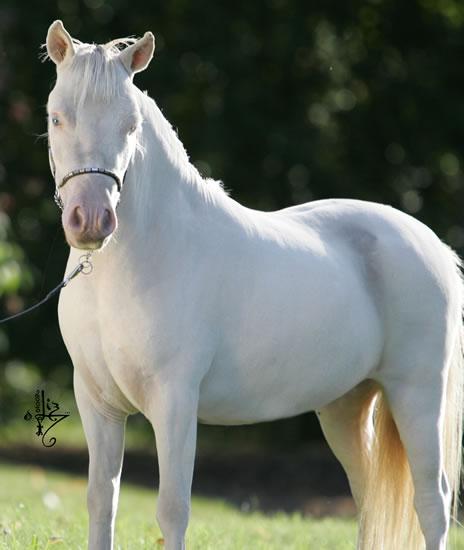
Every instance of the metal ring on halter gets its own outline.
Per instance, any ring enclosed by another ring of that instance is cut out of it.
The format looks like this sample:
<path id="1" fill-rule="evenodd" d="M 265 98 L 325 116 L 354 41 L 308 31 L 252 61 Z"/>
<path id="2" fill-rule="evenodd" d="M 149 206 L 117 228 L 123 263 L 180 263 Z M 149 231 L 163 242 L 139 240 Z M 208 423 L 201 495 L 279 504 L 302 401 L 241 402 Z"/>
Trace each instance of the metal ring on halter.
<path id="1" fill-rule="evenodd" d="M 91 252 L 87 252 L 89 253 L 83 255 L 79 257 L 79 264 L 81 268 L 81 273 L 85 274 L 86 275 L 90 274 L 93 270 L 93 265 L 90 260 L 91 254 Z"/>
<path id="2" fill-rule="evenodd" d="M 70 281 L 80 274 L 80 273 L 87 274 L 91 273 L 93 266 L 91 262 L 92 251 L 89 251 L 79 258 L 79 263 L 62 282 L 49 292 L 43 300 L 31 307 L 27 309 L 3 319 L 0 320 L 0 323 L 4 323 L 22 316 L 38 308 L 48 301 L 62 289 L 68 285 Z"/>

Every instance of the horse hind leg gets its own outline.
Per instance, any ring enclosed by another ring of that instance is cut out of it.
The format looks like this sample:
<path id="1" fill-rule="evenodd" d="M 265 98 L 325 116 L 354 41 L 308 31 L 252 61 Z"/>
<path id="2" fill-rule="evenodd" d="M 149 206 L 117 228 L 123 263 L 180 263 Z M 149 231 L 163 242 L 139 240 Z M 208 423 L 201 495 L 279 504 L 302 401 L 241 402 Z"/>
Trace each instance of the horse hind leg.
<path id="1" fill-rule="evenodd" d="M 424 536 L 427 550 L 445 550 L 449 521 L 450 492 L 443 465 L 439 418 L 443 393 L 439 381 L 435 384 L 424 384 L 427 388 L 421 388 L 418 382 L 412 385 L 410 391 L 403 385 L 397 388 L 390 384 L 384 388 L 374 381 L 366 381 L 317 413 L 325 436 L 334 453 L 345 469 L 358 510 L 359 518 L 358 550 L 387 550 L 424 548 Z"/>
<path id="2" fill-rule="evenodd" d="M 377 453 L 370 462 L 378 469 L 369 477 L 372 481 L 369 497 L 365 499 L 365 512 L 368 517 L 370 507 L 375 510 L 376 506 L 387 506 L 380 538 L 375 536 L 379 518 L 371 515 L 371 521 L 366 522 L 365 548 L 378 548 L 371 540 L 381 540 L 385 537 L 393 541 L 382 548 L 411 548 L 433 550 L 445 550 L 447 541 L 453 497 L 456 507 L 460 481 L 462 433 L 462 397 L 463 379 L 462 334 L 458 333 L 453 342 L 448 333 L 444 342 L 432 337 L 419 339 L 410 339 L 409 346 L 399 346 L 395 348 L 402 356 L 392 353 L 379 372 L 379 381 L 382 385 L 384 397 L 381 413 L 376 423 L 390 426 L 389 430 L 382 430 L 390 437 L 385 437 L 379 428 Z M 387 440 L 394 441 L 397 451 L 396 464 L 391 462 L 393 452 L 381 452 Z M 416 537 L 408 536 L 408 532 L 416 533 Z M 377 525 L 373 527 L 374 517 Z M 408 531 L 403 528 L 409 525 Z"/>
<path id="3" fill-rule="evenodd" d="M 385 388 L 392 414 L 407 455 L 414 488 L 414 505 L 425 541 L 426 550 L 445 550 L 450 520 L 451 492 L 445 469 L 444 442 L 444 420 L 443 416 L 445 396 L 443 383 L 439 377 L 433 383 L 422 375 L 422 384 L 419 376 L 414 384 L 409 383 L 408 387 L 400 387 L 397 382 L 391 383 Z M 423 543 L 417 542 L 413 548 L 423 548 Z"/>
<path id="4" fill-rule="evenodd" d="M 318 418 L 327 441 L 335 455 L 342 465 L 347 475 L 355 502 L 359 512 L 361 508 L 366 480 L 368 463 L 368 455 L 372 442 L 373 428 L 371 419 L 372 415 L 372 409 L 379 387 L 376 383 L 370 380 L 366 380 L 346 394 L 317 412 Z"/>

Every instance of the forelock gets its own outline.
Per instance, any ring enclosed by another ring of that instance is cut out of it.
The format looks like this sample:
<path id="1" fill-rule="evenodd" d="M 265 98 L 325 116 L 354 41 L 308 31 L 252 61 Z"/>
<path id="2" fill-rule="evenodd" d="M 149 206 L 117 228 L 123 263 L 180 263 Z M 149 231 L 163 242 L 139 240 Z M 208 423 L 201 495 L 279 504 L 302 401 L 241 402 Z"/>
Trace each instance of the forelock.
<path id="1" fill-rule="evenodd" d="M 128 38 L 115 40 L 104 45 L 86 44 L 75 41 L 76 52 L 66 67 L 66 76 L 73 90 L 73 100 L 77 110 L 87 99 L 102 102 L 107 102 L 121 93 L 121 74 L 120 69 L 124 66 L 118 57 L 121 50 L 136 41 L 135 39 Z"/>

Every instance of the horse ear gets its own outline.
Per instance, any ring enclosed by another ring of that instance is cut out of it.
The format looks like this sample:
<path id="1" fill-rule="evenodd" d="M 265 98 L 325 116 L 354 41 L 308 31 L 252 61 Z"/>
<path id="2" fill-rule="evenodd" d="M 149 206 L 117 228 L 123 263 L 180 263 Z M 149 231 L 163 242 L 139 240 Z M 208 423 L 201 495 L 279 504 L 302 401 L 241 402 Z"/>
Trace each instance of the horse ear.
<path id="1" fill-rule="evenodd" d="M 120 58 L 128 71 L 131 75 L 145 69 L 152 59 L 155 47 L 155 40 L 154 35 L 150 32 L 146 32 L 142 38 L 132 45 L 123 50 L 120 54 Z"/>
<path id="2" fill-rule="evenodd" d="M 71 36 L 69 34 L 64 27 L 61 20 L 56 20 L 50 27 L 47 34 L 46 44 L 49 57 L 58 65 L 65 60 L 69 59 L 74 55 L 75 51 Z"/>

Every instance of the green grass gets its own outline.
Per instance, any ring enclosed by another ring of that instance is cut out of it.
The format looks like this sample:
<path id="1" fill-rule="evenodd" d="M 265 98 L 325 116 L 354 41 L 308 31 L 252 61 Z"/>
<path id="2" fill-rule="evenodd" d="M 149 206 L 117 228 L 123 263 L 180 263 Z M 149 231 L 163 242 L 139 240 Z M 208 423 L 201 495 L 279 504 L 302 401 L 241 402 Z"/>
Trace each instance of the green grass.
<path id="1" fill-rule="evenodd" d="M 38 468 L 0 465 L 0 549 L 17 550 L 71 550 L 86 549 L 87 525 L 86 502 L 86 478 L 47 472 Z M 221 501 L 194 498 L 191 521 L 187 536 L 187 550 L 355 550 L 356 526 L 354 520 L 331 519 L 315 520 L 304 518 L 297 514 L 290 515 L 280 514 L 269 516 L 256 512 L 244 514 Z M 115 550 L 152 549 L 163 548 L 161 534 L 155 520 L 156 495 L 154 491 L 136 488 L 123 483 L 121 493 L 115 540 Z M 453 550 L 464 550 L 463 530 L 453 532 Z"/>
<path id="2" fill-rule="evenodd" d="M 67 549 L 86 549 L 87 524 L 86 503 L 86 479 L 47 472 L 38 468 L 1 465 L 0 470 L 0 549 L 36 550 Z M 187 538 L 188 550 L 221 550 L 326 549 L 355 549 L 356 526 L 353 521 L 332 520 L 312 521 L 293 515 L 278 514 L 270 517 L 257 513 L 244 514 L 221 501 L 195 498 L 193 502 L 192 515 Z M 123 483 L 121 493 L 115 540 L 115 550 L 162 548 L 160 531 L 155 521 L 156 491 L 134 488 Z"/>

